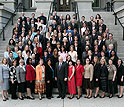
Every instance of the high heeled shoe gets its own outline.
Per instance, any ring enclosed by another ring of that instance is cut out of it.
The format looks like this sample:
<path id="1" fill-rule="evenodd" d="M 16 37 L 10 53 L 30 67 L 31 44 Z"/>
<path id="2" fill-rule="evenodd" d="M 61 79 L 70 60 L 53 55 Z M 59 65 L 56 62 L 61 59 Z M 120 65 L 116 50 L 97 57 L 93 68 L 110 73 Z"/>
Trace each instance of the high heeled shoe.
<path id="1" fill-rule="evenodd" d="M 34 99 L 36 98 L 28 96 L 27 95 L 27 99 L 35 100 Z"/>
<path id="2" fill-rule="evenodd" d="M 122 98 L 123 96 L 124 95 L 119 96 L 118 94 L 118 98 Z"/>

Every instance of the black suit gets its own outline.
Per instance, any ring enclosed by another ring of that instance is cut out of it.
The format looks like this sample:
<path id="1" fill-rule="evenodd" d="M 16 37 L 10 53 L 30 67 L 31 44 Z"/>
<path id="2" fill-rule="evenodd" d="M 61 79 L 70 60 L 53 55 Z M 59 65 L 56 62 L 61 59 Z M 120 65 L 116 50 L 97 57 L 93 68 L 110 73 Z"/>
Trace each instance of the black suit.
<path id="1" fill-rule="evenodd" d="M 19 18 L 22 24 L 23 21 L 25 21 L 26 23 L 27 19 L 26 17 L 21 17 Z"/>
<path id="2" fill-rule="evenodd" d="M 46 64 L 45 69 L 45 75 L 46 89 L 46 97 L 49 98 L 50 97 L 51 99 L 52 95 L 53 83 L 53 71 L 52 70 L 54 69 L 50 68 L 50 66 Z M 50 81 L 50 83 L 47 83 L 47 81 Z"/>
<path id="3" fill-rule="evenodd" d="M 55 73 L 55 77 L 57 77 L 57 84 L 59 92 L 59 96 L 61 97 L 65 97 L 66 91 L 66 85 L 64 79 L 67 78 L 68 78 L 68 73 L 67 75 L 68 71 L 67 63 L 65 63 L 63 62 L 61 66 L 61 69 L 59 69 L 59 62 L 56 63 Z"/>
<path id="4" fill-rule="evenodd" d="M 47 18 L 45 16 L 41 16 L 39 17 L 41 21 L 42 20 L 45 22 L 42 24 L 46 25 Z"/>
<path id="5" fill-rule="evenodd" d="M 59 16 L 55 15 L 57 16 L 53 16 L 53 19 L 56 20 L 57 23 L 59 19 Z"/>

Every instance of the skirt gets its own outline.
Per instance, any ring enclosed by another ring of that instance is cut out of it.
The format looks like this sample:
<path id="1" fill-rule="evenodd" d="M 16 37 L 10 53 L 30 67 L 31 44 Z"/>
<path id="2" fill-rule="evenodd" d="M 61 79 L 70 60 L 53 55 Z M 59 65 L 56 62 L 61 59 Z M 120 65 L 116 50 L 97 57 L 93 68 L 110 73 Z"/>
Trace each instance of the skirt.
<path id="1" fill-rule="evenodd" d="M 35 81 L 35 93 L 45 93 L 46 89 L 45 81 L 43 80 L 39 82 L 37 81 Z"/>
<path id="2" fill-rule="evenodd" d="M 8 90 L 9 88 L 9 79 L 8 78 L 4 78 L 3 81 L 3 83 L 1 83 L 1 90 Z"/>
<path id="3" fill-rule="evenodd" d="M 26 83 L 24 82 L 20 83 L 18 83 L 18 92 L 23 93 L 27 92 L 26 91 Z"/>
<path id="4" fill-rule="evenodd" d="M 86 89 L 93 89 L 93 81 L 90 81 L 90 79 L 85 79 L 84 77 L 84 82 L 83 87 Z"/>
<path id="5" fill-rule="evenodd" d="M 99 87 L 99 78 L 97 82 L 95 77 L 94 79 L 94 87 Z"/>

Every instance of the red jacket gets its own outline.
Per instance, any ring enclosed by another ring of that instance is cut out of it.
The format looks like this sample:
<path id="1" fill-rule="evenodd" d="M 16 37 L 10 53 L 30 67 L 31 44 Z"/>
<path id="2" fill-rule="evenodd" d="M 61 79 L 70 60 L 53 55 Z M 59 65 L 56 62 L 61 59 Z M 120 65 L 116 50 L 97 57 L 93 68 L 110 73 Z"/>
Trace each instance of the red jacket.
<path id="1" fill-rule="evenodd" d="M 26 81 L 31 81 L 35 80 L 35 70 L 31 65 L 27 65 L 26 68 Z"/>

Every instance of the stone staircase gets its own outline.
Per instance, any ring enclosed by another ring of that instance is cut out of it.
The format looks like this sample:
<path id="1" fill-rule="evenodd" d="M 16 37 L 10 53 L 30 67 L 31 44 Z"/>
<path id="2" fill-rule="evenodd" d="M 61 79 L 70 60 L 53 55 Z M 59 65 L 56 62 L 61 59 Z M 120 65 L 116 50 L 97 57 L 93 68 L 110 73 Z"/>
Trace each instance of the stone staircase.
<path id="1" fill-rule="evenodd" d="M 122 38 L 123 31 L 122 28 L 119 23 L 116 26 L 115 23 L 115 18 L 113 14 L 113 12 L 89 12 L 90 13 L 84 12 L 80 12 L 80 18 L 83 14 L 86 18 L 86 21 L 89 21 L 90 20 L 90 16 L 94 16 L 95 17 L 97 13 L 99 13 L 104 20 L 104 22 L 110 30 L 111 33 L 113 33 L 115 41 L 116 39 L 118 44 L 118 49 L 117 53 L 120 58 L 122 58 L 123 62 L 124 60 L 124 53 L 123 55 L 124 49 L 124 41 L 122 40 L 123 36 Z M 11 38 L 12 34 L 12 30 L 14 26 L 15 25 L 11 25 L 11 22 L 10 22 L 5 30 L 5 36 L 6 40 L 4 41 L 2 40 L 2 36 L 1 34 L 0 43 L 0 62 L 2 58 L 5 50 L 6 50 L 6 46 L 8 45 L 8 40 Z M 73 12 L 58 12 L 58 15 L 63 14 L 65 16 L 66 14 L 70 14 L 71 16 L 75 13 Z M 18 17 L 19 17 L 21 13 L 19 11 L 16 16 L 14 18 L 14 22 L 15 24 Z M 33 12 L 25 12 L 25 16 L 31 17 L 31 13 Z M 40 12 L 36 12 L 35 14 L 37 15 L 35 15 L 36 17 L 40 16 Z M 45 16 L 49 16 L 45 13 L 44 14 Z"/>

